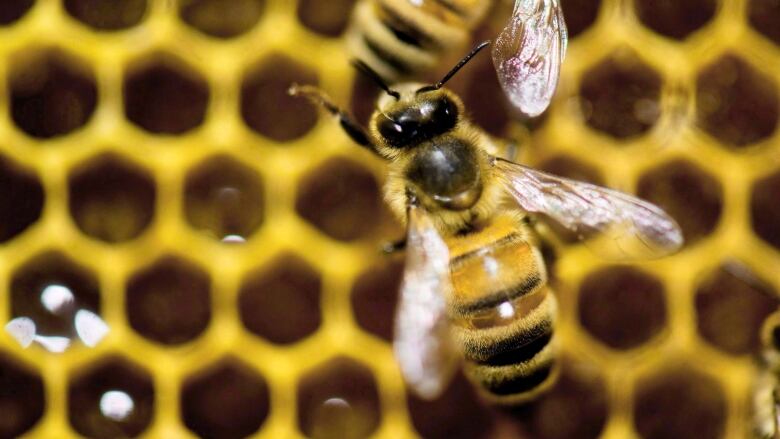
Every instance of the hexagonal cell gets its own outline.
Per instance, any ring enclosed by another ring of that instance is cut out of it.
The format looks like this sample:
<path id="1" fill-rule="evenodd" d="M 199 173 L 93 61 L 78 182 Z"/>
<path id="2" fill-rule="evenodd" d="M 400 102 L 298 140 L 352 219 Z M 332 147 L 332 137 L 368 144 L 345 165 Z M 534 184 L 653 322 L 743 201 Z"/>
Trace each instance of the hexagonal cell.
<path id="1" fill-rule="evenodd" d="M 686 247 L 692 245 L 713 232 L 720 218 L 722 210 L 722 188 L 720 182 L 714 177 L 687 161 L 680 159 L 662 165 L 644 174 L 638 182 L 637 191 L 639 196 L 659 206 L 675 219 L 682 229 Z"/>
<path id="2" fill-rule="evenodd" d="M 82 308 L 99 315 L 101 301 L 98 281 L 92 272 L 59 252 L 47 252 L 34 257 L 25 263 L 13 273 L 10 286 L 11 314 L 13 318 L 27 317 L 35 323 L 35 334 L 48 337 L 73 337 L 77 336 L 74 324 L 74 320 L 77 312 Z"/>
<path id="3" fill-rule="evenodd" d="M 777 25 L 780 20 L 780 4 L 775 0 L 749 0 L 749 21 L 753 28 L 771 40 L 776 44 L 780 45 L 780 29 Z"/>
<path id="4" fill-rule="evenodd" d="M 720 349 L 730 354 L 737 355 L 753 353 L 758 354 L 761 347 L 760 333 L 763 321 L 778 308 L 777 296 L 770 286 L 756 277 L 748 267 L 736 262 L 730 262 L 708 275 L 698 287 L 695 299 L 698 331 L 703 338 Z"/>
<path id="5" fill-rule="evenodd" d="M 727 415 L 726 398 L 718 382 L 709 376 L 683 366 L 675 369 L 668 369 L 639 381 L 634 399 L 634 420 L 636 429 L 643 439 L 682 438 L 686 437 L 706 439 L 723 438 Z"/>
<path id="6" fill-rule="evenodd" d="M 297 15 L 299 20 L 303 26 L 316 33 L 328 37 L 336 37 L 342 34 L 346 28 L 350 18 L 352 9 L 357 0 L 338 0 L 325 3 L 315 0 L 299 0 L 297 8 Z"/>
<path id="7" fill-rule="evenodd" d="M 737 147 L 744 147 L 767 138 L 774 133 L 780 112 L 777 87 L 771 78 L 757 71 L 747 63 L 734 55 L 725 55 L 708 67 L 701 71 L 697 79 L 697 89 L 696 102 L 698 114 L 697 123 L 703 130 L 728 146 Z"/>
<path id="8" fill-rule="evenodd" d="M 151 423 L 155 408 L 153 379 L 143 367 L 119 356 L 112 356 L 91 364 L 85 369 L 76 370 L 71 377 L 68 389 L 68 415 L 70 423 L 77 432 L 87 437 L 100 438 L 133 437 L 142 433 Z"/>
<path id="9" fill-rule="evenodd" d="M 555 385 L 538 399 L 527 405 L 515 409 L 515 416 L 527 429 L 531 437 L 538 439 L 561 439 L 576 438 L 581 439 L 598 438 L 606 424 L 609 409 L 605 385 L 597 367 L 564 357 L 560 359 L 561 371 Z"/>
<path id="10" fill-rule="evenodd" d="M 85 62 L 59 49 L 48 49 L 22 52 L 17 59 L 11 62 L 8 81 L 12 119 L 18 128 L 33 137 L 47 139 L 68 134 L 86 125 L 90 119 L 97 104 L 97 89 L 93 72 L 87 67 Z"/>
<path id="11" fill-rule="evenodd" d="M 318 81 L 316 71 L 281 54 L 272 54 L 258 63 L 245 74 L 241 91 L 241 113 L 244 121 L 254 131 L 277 142 L 286 142 L 302 137 L 315 126 L 318 116 L 317 110 L 308 100 L 289 96 L 288 91 L 291 84 L 316 84 Z"/>
<path id="12" fill-rule="evenodd" d="M 264 197 L 262 180 L 258 173 L 239 162 L 227 156 L 219 156 L 206 159 L 187 174 L 185 186 L 185 201 L 184 206 L 186 219 L 191 226 L 217 239 L 235 238 L 248 239 L 259 227 L 263 221 L 264 207 Z"/>
<path id="13" fill-rule="evenodd" d="M 154 215 L 156 198 L 156 189 L 152 176 L 144 169 L 118 156 L 107 154 L 90 160 L 73 171 L 69 177 L 69 205 L 70 213 L 80 230 L 88 236 L 110 243 L 124 242 L 138 237 L 150 224 Z"/>
<path id="14" fill-rule="evenodd" d="M 67 13 L 77 20 L 96 30 L 103 31 L 113 31 L 126 29 L 134 26 L 140 23 L 146 13 L 147 7 L 147 0 L 115 0 L 110 2 L 106 2 L 101 0 L 64 0 L 64 7 Z"/>
<path id="15" fill-rule="evenodd" d="M 45 406 L 45 398 L 43 381 L 39 373 L 18 361 L 9 354 L 0 350 L 0 405 L 3 415 L 0 419 L 0 437 L 5 438 L 19 437 L 34 426 L 44 414 Z"/>
<path id="16" fill-rule="evenodd" d="M 309 437 L 318 438 L 330 438 L 355 439 L 367 437 L 376 430 L 380 422 L 381 414 L 378 391 L 375 380 L 370 370 L 361 364 L 349 358 L 337 357 L 309 372 L 299 381 L 297 392 L 298 425 L 301 431 Z"/>
<path id="17" fill-rule="evenodd" d="M 270 410 L 269 390 L 265 379 L 249 366 L 234 358 L 228 357 L 201 370 L 186 379 L 183 384 L 180 396 L 181 415 L 186 426 L 200 437 L 213 438 L 243 438 L 256 432 L 266 420 Z"/>
<path id="18" fill-rule="evenodd" d="M 476 439 L 493 437 L 495 418 L 486 403 L 479 399 L 473 386 L 463 375 L 459 373 L 440 397 L 430 401 L 421 399 L 407 391 L 407 405 L 413 426 L 421 436 L 428 439 L 447 438 Z"/>
<path id="19" fill-rule="evenodd" d="M 657 33 L 668 37 L 680 40 L 702 27 L 713 18 L 716 12 L 718 2 L 714 0 L 689 0 L 685 1 L 665 0 L 634 0 L 634 5 L 638 18 L 643 24 Z"/>
<path id="20" fill-rule="evenodd" d="M 0 4 L 0 25 L 9 25 L 23 17 L 32 7 L 36 0 L 7 0 Z"/>
<path id="21" fill-rule="evenodd" d="M 267 266 L 248 275 L 242 283 L 238 302 L 240 317 L 245 327 L 250 331 L 274 343 L 283 344 L 293 343 L 302 339 L 315 332 L 321 323 L 321 311 L 320 307 L 321 281 L 320 274 L 301 258 L 293 254 L 284 254 L 277 257 Z"/>
<path id="22" fill-rule="evenodd" d="M 210 90 L 207 82 L 197 71 L 172 55 L 166 54 L 157 54 L 132 66 L 125 75 L 123 87 L 125 115 L 131 122 L 152 133 L 158 134 L 181 135 L 203 124 L 210 99 Z"/>
<path id="23" fill-rule="evenodd" d="M 180 2 L 179 11 L 180 18 L 186 23 L 204 34 L 219 38 L 232 38 L 248 32 L 256 25 L 263 13 L 265 6 L 265 0 L 184 0 Z"/>
<path id="24" fill-rule="evenodd" d="M 753 185 L 751 197 L 751 224 L 756 234 L 762 239 L 779 250 L 780 250 L 780 206 L 777 202 L 780 197 L 780 171 L 758 181 Z"/>
<path id="25" fill-rule="evenodd" d="M 561 4 L 564 14 L 570 38 L 574 38 L 589 28 L 595 21 L 598 15 L 601 4 L 601 0 L 562 0 Z"/>
<path id="26" fill-rule="evenodd" d="M 295 208 L 299 215 L 331 238 L 342 241 L 351 241 L 366 237 L 375 230 L 379 222 L 381 207 L 379 186 L 373 174 L 357 163 L 341 157 L 336 157 L 328 160 L 303 177 L 299 182 Z"/>
<path id="27" fill-rule="evenodd" d="M 581 325 L 593 336 L 611 348 L 625 350 L 638 347 L 660 333 L 665 325 L 667 317 L 664 288 L 661 282 L 654 277 L 631 267 L 623 266 L 613 266 L 589 274 L 581 284 L 578 302 L 578 312 Z"/>
<path id="28" fill-rule="evenodd" d="M 211 316 L 210 278 L 202 268 L 192 263 L 173 256 L 169 256 L 160 259 L 131 277 L 126 286 L 126 312 L 131 327 L 145 337 L 163 344 L 174 345 L 188 342 L 200 335 L 208 326 Z"/>
<path id="29" fill-rule="evenodd" d="M 537 168 L 556 175 L 580 181 L 582 181 L 598 185 L 604 184 L 601 172 L 596 168 L 579 160 L 579 159 L 565 155 L 559 155 L 543 161 Z"/>
<path id="30" fill-rule="evenodd" d="M 582 114 L 587 124 L 594 129 L 619 139 L 626 139 L 642 135 L 653 127 L 660 115 L 660 89 L 662 82 L 658 74 L 639 60 L 635 54 L 627 50 L 623 50 L 589 70 L 582 79 L 580 91 L 580 101 Z"/>
<path id="31" fill-rule="evenodd" d="M 389 342 L 393 336 L 393 324 L 404 263 L 402 258 L 394 258 L 390 260 L 386 260 L 368 269 L 359 276 L 352 287 L 351 302 L 357 324 L 363 329 Z"/>
<path id="32" fill-rule="evenodd" d="M 31 170 L 20 166 L 10 159 L 0 155 L 0 243 L 6 242 L 23 232 L 40 218 L 43 209 L 44 197 L 43 188 L 36 174 Z"/>

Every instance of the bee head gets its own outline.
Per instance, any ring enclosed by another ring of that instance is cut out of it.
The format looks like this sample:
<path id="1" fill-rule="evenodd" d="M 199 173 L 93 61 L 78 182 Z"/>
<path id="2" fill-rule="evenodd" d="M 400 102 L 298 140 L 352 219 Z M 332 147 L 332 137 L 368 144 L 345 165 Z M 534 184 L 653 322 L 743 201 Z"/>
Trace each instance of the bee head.
<path id="1" fill-rule="evenodd" d="M 443 89 L 427 90 L 419 84 L 402 84 L 397 88 L 399 96 L 397 100 L 391 95 L 382 95 L 378 102 L 376 111 L 371 121 L 371 129 L 387 147 L 402 149 L 413 147 L 425 141 L 445 133 L 454 128 L 462 111 L 462 104 L 455 94 Z"/>

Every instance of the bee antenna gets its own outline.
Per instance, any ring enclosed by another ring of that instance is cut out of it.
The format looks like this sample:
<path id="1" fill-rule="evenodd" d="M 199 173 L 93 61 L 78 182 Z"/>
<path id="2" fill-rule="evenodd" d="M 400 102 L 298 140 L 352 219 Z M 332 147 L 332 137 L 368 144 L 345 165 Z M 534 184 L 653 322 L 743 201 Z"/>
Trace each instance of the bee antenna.
<path id="1" fill-rule="evenodd" d="M 420 88 L 416 93 L 437 90 L 439 89 L 448 81 L 478 53 L 490 44 L 490 40 L 486 40 L 478 45 L 468 54 L 462 59 L 439 81 L 435 84 Z"/>
<path id="2" fill-rule="evenodd" d="M 396 100 L 400 100 L 400 95 L 397 91 L 390 89 L 388 85 L 384 81 L 378 73 L 376 72 L 369 66 L 362 61 L 354 58 L 351 62 L 354 67 L 359 71 L 367 76 L 377 85 L 389 95 L 394 97 Z"/>

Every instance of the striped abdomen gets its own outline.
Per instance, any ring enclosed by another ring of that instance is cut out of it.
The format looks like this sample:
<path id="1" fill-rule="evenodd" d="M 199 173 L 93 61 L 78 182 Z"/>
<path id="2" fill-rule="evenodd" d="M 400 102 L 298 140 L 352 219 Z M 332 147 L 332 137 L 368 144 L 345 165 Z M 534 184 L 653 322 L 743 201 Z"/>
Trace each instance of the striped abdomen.
<path id="1" fill-rule="evenodd" d="M 403 0 L 362 0 L 356 5 L 352 18 L 352 25 L 347 37 L 348 44 L 352 55 L 366 63 L 388 81 L 394 81 L 438 66 L 443 55 L 459 50 L 470 41 L 470 32 L 482 18 L 491 2 L 483 0 L 421 0 L 417 1 Z"/>
<path id="2" fill-rule="evenodd" d="M 456 337 L 461 345 L 466 361 L 465 370 L 468 376 L 479 385 L 488 397 L 502 403 L 516 403 L 530 400 L 547 388 L 554 380 L 556 346 L 553 329 L 558 304 L 547 285 L 546 271 L 539 251 L 530 243 L 527 229 L 511 216 L 498 217 L 488 228 L 461 238 L 454 238 L 450 241 L 452 282 L 455 292 L 450 301 L 450 312 Z"/>

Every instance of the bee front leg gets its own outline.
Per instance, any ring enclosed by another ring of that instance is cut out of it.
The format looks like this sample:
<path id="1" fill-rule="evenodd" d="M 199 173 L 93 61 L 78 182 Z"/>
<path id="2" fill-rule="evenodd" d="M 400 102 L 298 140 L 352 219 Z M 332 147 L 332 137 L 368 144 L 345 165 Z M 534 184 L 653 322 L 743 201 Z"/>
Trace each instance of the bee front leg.
<path id="1" fill-rule="evenodd" d="M 354 142 L 378 155 L 379 154 L 375 145 L 371 142 L 369 137 L 364 128 L 347 113 L 334 104 L 330 98 L 321 90 L 314 86 L 293 84 L 288 90 L 288 94 L 292 96 L 301 96 L 306 98 L 315 104 L 320 106 L 333 115 L 338 117 L 341 127 L 345 132 Z"/>

